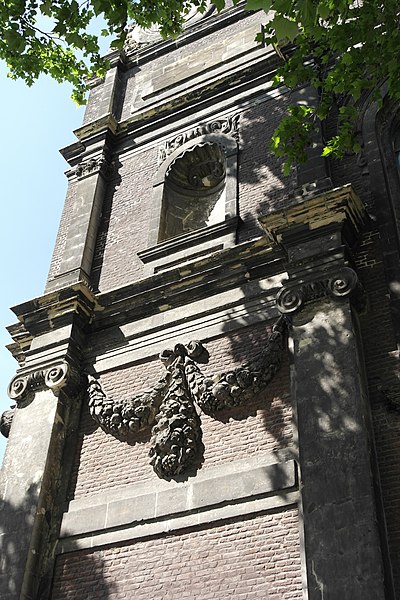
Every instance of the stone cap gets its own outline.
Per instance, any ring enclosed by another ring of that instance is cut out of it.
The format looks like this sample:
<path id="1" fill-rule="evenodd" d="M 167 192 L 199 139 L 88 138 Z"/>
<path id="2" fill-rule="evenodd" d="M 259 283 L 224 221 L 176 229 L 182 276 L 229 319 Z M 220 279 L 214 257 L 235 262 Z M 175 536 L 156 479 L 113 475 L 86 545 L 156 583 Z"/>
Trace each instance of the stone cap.
<path id="1" fill-rule="evenodd" d="M 281 244 L 287 236 L 294 235 L 298 232 L 306 230 L 308 233 L 329 226 L 338 226 L 346 229 L 346 241 L 351 245 L 359 237 L 359 233 L 367 220 L 367 214 L 364 206 L 360 199 L 349 184 L 331 190 L 322 194 L 310 196 L 298 204 L 293 205 L 278 212 L 259 216 L 258 220 L 266 233 L 267 237 L 272 243 Z"/>

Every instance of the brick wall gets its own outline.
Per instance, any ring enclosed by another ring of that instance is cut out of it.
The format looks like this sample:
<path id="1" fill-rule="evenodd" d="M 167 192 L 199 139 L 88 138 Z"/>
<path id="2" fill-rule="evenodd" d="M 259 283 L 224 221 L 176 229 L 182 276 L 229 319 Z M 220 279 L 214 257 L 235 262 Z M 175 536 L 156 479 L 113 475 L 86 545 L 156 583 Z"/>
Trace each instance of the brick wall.
<path id="1" fill-rule="evenodd" d="M 300 547 L 297 510 L 289 508 L 279 512 L 271 512 L 241 520 L 237 519 L 211 526 L 184 530 L 157 538 L 146 539 L 125 545 L 111 546 L 92 551 L 76 552 L 58 557 L 55 572 L 52 600 L 113 599 L 161 600 L 187 598 L 210 600 L 267 598 L 271 600 L 292 600 L 302 598 Z"/>
<path id="2" fill-rule="evenodd" d="M 288 204 L 288 197 L 296 184 L 295 169 L 288 177 L 283 176 L 283 161 L 275 156 L 269 151 L 269 147 L 273 133 L 280 120 L 284 115 L 289 103 L 288 95 L 276 99 L 270 100 L 243 112 L 240 119 L 240 144 L 238 177 L 239 181 L 239 206 L 240 216 L 243 221 L 239 234 L 239 243 L 262 235 L 263 233 L 257 221 L 257 214 L 265 214 L 281 209 Z"/>
<path id="3" fill-rule="evenodd" d="M 60 223 L 49 271 L 48 277 L 48 281 L 54 278 L 59 272 L 63 254 L 67 243 L 69 226 L 74 204 L 76 200 L 76 185 L 70 184 L 68 188 Z"/>
<path id="4" fill-rule="evenodd" d="M 202 469 L 228 461 L 237 460 L 256 454 L 274 451 L 287 447 L 292 440 L 291 408 L 288 387 L 288 366 L 286 356 L 281 370 L 266 390 L 246 406 L 222 411 L 214 418 L 205 415 L 201 416 L 205 451 Z M 103 432 L 94 422 L 84 407 L 69 497 L 80 498 L 86 495 L 136 482 L 141 482 L 158 479 L 149 463 L 148 453 L 150 448 L 150 429 L 139 434 L 129 444 L 122 442 Z M 205 343 L 210 355 L 210 363 L 202 368 L 204 372 L 216 373 L 241 364 L 252 357 L 261 347 L 268 334 L 265 324 L 245 328 L 238 333 Z M 100 378 L 103 388 L 110 398 L 126 399 L 151 386 L 164 372 L 158 360 L 107 373 Z"/>
<path id="5" fill-rule="evenodd" d="M 103 207 L 103 215 L 98 235 L 92 271 L 93 285 L 103 290 L 109 289 L 139 280 L 143 275 L 143 264 L 137 256 L 137 252 L 146 248 L 149 229 L 149 223 L 153 206 L 153 192 L 152 183 L 154 174 L 157 167 L 157 150 L 153 148 L 122 160 L 117 179 L 110 183 Z"/>
<path id="6" fill-rule="evenodd" d="M 396 355 L 396 344 L 393 333 L 392 320 L 382 259 L 382 246 L 379 233 L 373 229 L 366 233 L 360 246 L 357 258 L 359 274 L 368 298 L 366 309 L 360 316 L 362 334 L 373 426 L 382 491 L 384 509 L 388 533 L 389 549 L 397 595 L 400 595 L 400 414 L 399 373 L 398 357 Z"/>

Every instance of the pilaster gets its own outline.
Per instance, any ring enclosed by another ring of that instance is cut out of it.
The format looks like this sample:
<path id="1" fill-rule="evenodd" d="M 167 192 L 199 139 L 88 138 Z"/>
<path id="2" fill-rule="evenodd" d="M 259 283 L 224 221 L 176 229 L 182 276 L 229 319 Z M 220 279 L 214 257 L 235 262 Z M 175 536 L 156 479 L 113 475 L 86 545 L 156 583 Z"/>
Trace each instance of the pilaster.
<path id="1" fill-rule="evenodd" d="M 18 306 L 14 310 L 34 340 L 25 354 L 25 363 L 11 382 L 9 388 L 9 396 L 16 404 L 6 452 L 0 476 L 1 519 L 0 528 L 0 595 L 3 600 L 33 599 L 42 593 L 47 579 L 61 513 L 57 500 L 65 464 L 65 440 L 70 435 L 80 411 L 81 376 L 80 367 L 84 324 L 88 319 L 94 306 L 94 300 L 89 290 L 80 283 L 73 288 L 44 296 Z"/>
<path id="2" fill-rule="evenodd" d="M 286 252 L 288 277 L 277 297 L 278 308 L 283 313 L 292 315 L 290 331 L 292 394 L 297 417 L 300 477 L 304 532 L 304 556 L 309 600 L 346 598 L 376 600 L 385 597 L 382 559 L 373 484 L 373 470 L 374 456 L 369 427 L 369 408 L 354 305 L 361 306 L 362 288 L 352 262 L 352 251 L 367 217 L 360 201 L 349 186 L 308 199 L 281 213 L 259 218 L 269 238 L 282 246 Z"/>

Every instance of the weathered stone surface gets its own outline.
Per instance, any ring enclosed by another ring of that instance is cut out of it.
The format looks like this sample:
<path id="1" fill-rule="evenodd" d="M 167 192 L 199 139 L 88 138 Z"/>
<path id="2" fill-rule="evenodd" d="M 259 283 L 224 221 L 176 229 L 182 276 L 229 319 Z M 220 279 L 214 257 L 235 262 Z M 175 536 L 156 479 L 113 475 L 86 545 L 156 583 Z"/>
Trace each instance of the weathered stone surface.
<path id="1" fill-rule="evenodd" d="M 23 408 L 17 408 L 0 476 L 1 526 L 0 542 L 1 546 L 1 574 L 2 578 L 1 597 L 5 600 L 16 600 L 25 590 L 37 588 L 40 572 L 40 554 L 44 551 L 43 542 L 39 533 L 40 529 L 48 527 L 43 520 L 47 511 L 52 509 L 50 498 L 46 498 L 49 491 L 46 472 L 49 464 L 52 460 L 51 453 L 56 452 L 60 440 L 54 438 L 53 425 L 57 417 L 57 400 L 49 389 L 38 393 L 33 402 Z"/>
<path id="2" fill-rule="evenodd" d="M 207 414 L 213 415 L 224 409 L 243 405 L 266 388 L 280 368 L 283 349 L 283 338 L 286 327 L 285 317 L 280 317 L 273 327 L 272 332 L 253 360 L 225 373 L 204 375 L 198 365 L 208 361 L 208 352 L 201 342 L 192 340 L 186 345 L 178 342 L 173 349 L 165 349 L 160 354 L 160 359 L 167 371 L 166 375 L 147 390 L 125 402 L 107 398 L 99 382 L 92 375 L 88 376 L 89 411 L 92 417 L 105 431 L 124 441 L 132 441 L 134 433 L 153 425 L 149 457 L 154 470 L 160 478 L 168 479 L 198 468 L 202 460 L 203 451 L 201 422 L 194 403 Z"/>
<path id="3" fill-rule="evenodd" d="M 10 328 L 20 369 L 11 389 L 18 404 L 2 477 L 0 597 L 7 599 L 107 597 L 203 597 L 208 599 L 237 597 L 393 599 L 400 594 L 400 424 L 397 413 L 399 393 L 399 213 L 400 183 L 394 141 L 398 131 L 398 105 L 384 99 L 381 108 L 361 97 L 360 154 L 334 163 L 321 156 L 321 136 L 316 134 L 307 162 L 284 178 L 281 161 L 266 150 L 274 130 L 290 103 L 312 104 L 318 92 L 307 87 L 288 94 L 286 88 L 272 89 L 269 80 L 280 59 L 274 49 L 254 45 L 253 37 L 267 17 L 260 11 L 248 14 L 228 3 L 228 9 L 195 22 L 176 40 L 161 40 L 148 31 L 143 34 L 149 43 L 110 54 L 110 68 L 104 80 L 94 78 L 84 125 L 75 132 L 79 140 L 62 152 L 69 163 L 69 189 L 45 295 L 14 308 L 20 323 Z M 217 176 L 218 192 L 225 194 L 225 209 L 209 228 L 195 214 L 198 195 L 174 204 L 174 192 L 163 205 L 165 179 L 176 166 L 170 189 L 181 188 L 183 155 L 187 182 L 203 173 Z M 255 402 L 241 402 L 274 373 L 265 362 L 250 370 L 267 328 L 277 317 L 278 308 L 290 315 L 289 351 L 278 374 Z M 69 410 L 78 422 L 79 401 L 54 370 L 65 361 L 80 374 L 87 369 L 102 382 L 89 399 L 98 424 L 120 435 L 130 424 L 134 435 L 126 445 L 106 435 L 83 410 L 78 433 L 73 433 Z M 142 394 L 162 376 L 153 358 L 170 344 L 182 360 L 174 372 L 171 394 Z M 208 395 L 204 393 L 203 365 L 190 364 L 178 349 L 197 338 L 212 348 Z M 157 478 L 148 466 L 150 424 L 160 415 L 153 442 L 162 450 L 152 456 L 162 476 L 177 475 L 173 481 Z M 184 461 L 194 439 L 201 447 L 200 415 L 205 449 L 202 469 Z M 167 207 L 176 207 L 182 226 L 162 229 Z M 68 504 L 58 545 L 61 512 Z M 374 441 L 378 452 L 379 477 L 374 460 Z M 210 157 L 203 144 L 215 145 Z M 363 286 L 365 303 L 356 296 Z M 59 555 L 53 580 L 54 554 Z"/>
<path id="4" fill-rule="evenodd" d="M 385 598 L 383 570 L 372 477 L 369 423 L 369 412 L 358 350 L 357 333 L 353 324 L 349 305 L 337 306 L 326 301 L 304 311 L 293 319 L 294 369 L 292 375 L 295 388 L 298 422 L 301 485 L 304 514 L 304 538 L 308 580 L 308 591 L 310 599 L 346 597 L 376 600 Z"/>

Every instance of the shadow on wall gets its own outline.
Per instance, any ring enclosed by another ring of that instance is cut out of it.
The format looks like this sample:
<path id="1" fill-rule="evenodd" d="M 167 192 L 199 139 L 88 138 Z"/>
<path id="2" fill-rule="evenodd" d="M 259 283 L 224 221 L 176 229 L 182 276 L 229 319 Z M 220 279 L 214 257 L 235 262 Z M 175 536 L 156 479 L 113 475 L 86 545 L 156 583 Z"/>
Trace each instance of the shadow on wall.
<path id="1" fill-rule="evenodd" d="M 90 551 L 80 552 L 78 561 L 73 559 L 78 555 L 73 550 L 67 554 L 62 554 L 57 557 L 55 566 L 51 600 L 81 600 L 85 598 L 92 598 L 98 600 L 106 600 L 118 592 L 118 585 L 109 569 L 106 572 L 102 549 L 95 551 Z"/>
<path id="2" fill-rule="evenodd" d="M 313 453 L 308 457 L 315 468 L 320 485 L 325 489 L 327 502 L 333 486 L 340 480 L 343 487 L 343 494 L 349 498 L 356 498 L 360 495 L 359 466 L 366 459 L 362 449 L 367 443 L 370 454 L 377 445 L 377 464 L 372 460 L 379 526 L 382 537 L 382 547 L 385 554 L 385 527 L 387 531 L 390 557 L 386 562 L 388 570 L 393 570 L 397 593 L 400 589 L 400 560 L 399 549 L 400 519 L 400 457 L 399 435 L 400 427 L 399 405 L 399 380 L 398 361 L 392 336 L 387 330 L 386 310 L 383 301 L 368 304 L 360 318 L 362 326 L 361 336 L 364 349 L 359 348 L 360 358 L 356 360 L 353 334 L 349 327 L 349 317 L 345 317 L 348 307 L 339 301 L 334 304 L 321 298 L 317 311 L 316 305 L 306 305 L 300 314 L 296 314 L 297 344 L 304 343 L 306 349 L 301 371 L 303 394 L 309 380 L 309 397 L 302 400 L 303 407 L 298 413 L 288 392 L 278 393 L 280 403 L 276 404 L 269 396 L 268 388 L 264 394 L 267 404 L 258 409 L 262 416 L 266 434 L 275 438 L 278 448 L 282 447 L 283 415 L 293 414 L 293 426 L 301 432 L 302 439 L 312 440 Z M 261 338 L 254 328 L 254 316 L 249 305 L 248 317 L 241 316 L 238 323 L 242 328 L 233 336 L 229 336 L 231 357 L 242 357 L 244 349 L 261 348 L 267 337 Z M 298 459 L 299 451 L 295 435 L 290 441 L 286 451 L 293 459 Z M 230 314 L 226 332 L 231 329 L 235 316 Z M 363 370 L 363 351 L 366 355 L 367 373 Z M 229 413 L 223 416 L 225 421 L 236 417 Z M 366 282 L 366 288 L 375 286 L 374 282 Z M 383 374 L 378 379 L 377 372 Z M 383 494 L 383 507 L 380 501 Z M 279 460 L 279 449 L 276 454 Z"/>
<path id="3" fill-rule="evenodd" d="M 34 556 L 30 566 L 33 575 L 29 581 L 26 579 L 24 584 L 26 597 L 43 598 L 49 598 L 52 584 L 53 567 L 54 537 L 50 532 L 47 539 L 41 539 L 37 533 L 36 543 L 28 550 L 35 518 L 40 520 L 40 515 L 35 515 L 37 503 L 37 493 L 36 486 L 31 486 L 25 496 L 23 503 L 14 506 L 8 502 L 0 502 L 0 588 L 2 600 L 14 600 L 20 596 L 23 575 L 26 568 L 28 556 Z M 80 556 L 79 565 L 84 573 L 91 573 L 91 581 L 87 588 L 92 593 L 99 589 L 99 595 L 92 596 L 98 600 L 109 598 L 115 588 L 113 582 L 104 578 L 102 560 L 89 554 Z M 85 597 L 84 590 L 87 584 L 78 569 L 76 573 L 68 571 L 68 578 L 62 590 L 55 588 L 51 595 L 52 600 L 80 600 Z M 35 554 L 32 550 L 41 544 L 47 544 L 48 552 L 42 555 L 45 562 L 40 566 L 35 560 Z M 55 576 L 56 580 L 61 578 L 63 573 L 63 561 L 59 556 L 56 560 Z M 51 515 L 46 513 L 44 517 L 44 529 L 50 523 Z"/>
<path id="4" fill-rule="evenodd" d="M 286 109 L 290 101 L 289 93 L 286 98 L 273 99 L 243 112 L 239 123 L 240 127 L 240 147 L 238 163 L 239 201 L 240 215 L 243 221 L 239 233 L 239 243 L 264 235 L 263 231 L 257 221 L 257 215 L 269 213 L 288 206 L 295 200 L 293 194 L 297 184 L 296 170 L 294 167 L 288 176 L 283 176 L 283 159 L 276 157 L 269 149 L 273 133 L 280 120 L 286 115 Z"/>

